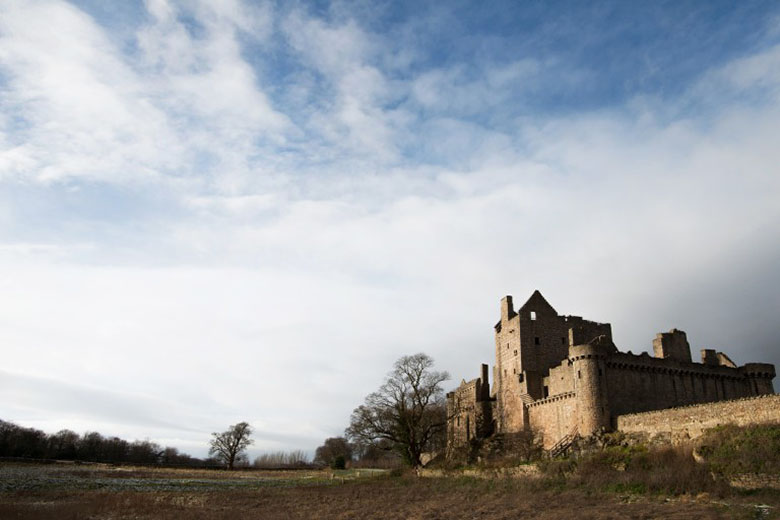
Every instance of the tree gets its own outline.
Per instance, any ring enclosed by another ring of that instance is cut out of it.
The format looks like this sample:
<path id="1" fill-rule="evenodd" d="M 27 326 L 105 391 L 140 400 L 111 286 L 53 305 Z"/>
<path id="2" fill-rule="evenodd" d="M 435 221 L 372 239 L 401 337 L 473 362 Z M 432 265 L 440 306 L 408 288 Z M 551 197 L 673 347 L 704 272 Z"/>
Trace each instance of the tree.
<path id="1" fill-rule="evenodd" d="M 287 452 L 281 451 L 271 453 L 265 453 L 258 456 L 254 462 L 254 466 L 258 468 L 273 469 L 299 467 L 305 467 L 308 463 L 308 456 L 303 450 L 295 450 Z"/>
<path id="2" fill-rule="evenodd" d="M 79 440 L 79 436 L 75 431 L 64 429 L 49 437 L 49 453 L 48 458 L 59 459 L 72 460 L 77 458 L 77 448 Z"/>
<path id="3" fill-rule="evenodd" d="M 317 448 L 315 452 L 314 462 L 317 463 L 325 464 L 336 469 L 343 469 L 348 461 L 352 461 L 353 452 L 353 448 L 346 438 L 342 437 L 333 437 L 325 440 L 323 445 Z"/>
<path id="4" fill-rule="evenodd" d="M 241 422 L 229 427 L 227 431 L 220 433 L 214 432 L 210 445 L 209 455 L 217 455 L 215 457 L 227 465 L 228 469 L 232 470 L 237 460 L 239 460 L 248 446 L 254 442 L 251 438 L 252 430 L 248 423 Z"/>
<path id="5" fill-rule="evenodd" d="M 421 466 L 421 455 L 433 444 L 436 437 L 442 435 L 446 426 L 446 408 L 441 383 L 449 379 L 448 372 L 432 371 L 434 360 L 422 352 L 411 356 L 405 356 L 399 359 L 379 390 L 366 397 L 364 404 L 355 409 L 346 432 L 349 437 L 356 442 L 373 443 L 384 440 L 401 454 L 406 462 L 414 467 Z"/>

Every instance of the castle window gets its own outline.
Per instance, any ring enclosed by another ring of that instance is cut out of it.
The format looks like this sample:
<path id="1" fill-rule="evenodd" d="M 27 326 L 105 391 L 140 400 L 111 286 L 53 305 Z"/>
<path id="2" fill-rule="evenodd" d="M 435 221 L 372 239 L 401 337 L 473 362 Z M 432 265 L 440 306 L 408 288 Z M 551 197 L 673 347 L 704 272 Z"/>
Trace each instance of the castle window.
<path id="1" fill-rule="evenodd" d="M 516 368 L 513 368 L 513 374 L 516 374 Z"/>
<path id="2" fill-rule="evenodd" d="M 581 379 L 581 373 L 579 369 L 577 372 L 577 375 L 578 379 Z"/>
<path id="3" fill-rule="evenodd" d="M 535 345 L 540 345 L 540 339 L 539 337 L 535 337 L 534 340 Z"/>
<path id="4" fill-rule="evenodd" d="M 530 319 L 532 320 L 536 320 L 537 316 L 535 311 L 531 311 L 530 314 Z"/>
<path id="5" fill-rule="evenodd" d="M 518 352 L 517 350 L 514 350 L 514 355 L 517 356 Z"/>

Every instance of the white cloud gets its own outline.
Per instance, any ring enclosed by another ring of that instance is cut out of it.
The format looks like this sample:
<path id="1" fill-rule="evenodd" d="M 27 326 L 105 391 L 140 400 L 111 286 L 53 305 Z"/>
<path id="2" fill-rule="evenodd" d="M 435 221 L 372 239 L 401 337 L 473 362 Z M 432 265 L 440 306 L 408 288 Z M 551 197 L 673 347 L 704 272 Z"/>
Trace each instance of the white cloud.
<path id="1" fill-rule="evenodd" d="M 11 132 L 10 118 L 17 117 L 24 121 L 10 137 L 7 133 L 4 140 L 9 147 L 3 151 L 4 170 L 0 172 L 1 177 L 32 178 L 46 182 L 70 176 L 80 176 L 111 181 L 154 176 L 156 164 L 150 159 L 160 153 L 160 146 L 170 150 L 175 146 L 161 121 L 162 115 L 144 100 L 135 77 L 112 48 L 112 44 L 85 14 L 67 4 L 51 2 L 34 2 L 25 4 L 7 4 L 1 22 L 0 58 L 9 84 L 4 97 L 5 132 Z M 134 165 L 132 173 L 127 171 L 130 162 Z"/>
<path id="2" fill-rule="evenodd" d="M 0 176 L 48 182 L 79 178 L 115 183 L 147 182 L 188 177 L 194 182 L 193 174 L 214 173 L 217 189 L 231 191 L 242 185 L 251 171 L 259 173 L 274 166 L 252 160 L 267 146 L 285 144 L 287 132 L 294 130 L 286 116 L 276 111 L 259 85 L 253 69 L 243 60 L 236 32 L 249 31 L 258 42 L 267 36 L 270 15 L 265 10 L 231 2 L 202 5 L 191 14 L 202 17 L 204 36 L 194 39 L 177 17 L 177 9 L 162 1 L 148 3 L 154 22 L 139 29 L 138 42 L 140 55 L 123 54 L 88 15 L 63 2 L 39 2 L 9 5 L 3 14 L 0 62 L 9 81 L 4 98 L 3 149 L 0 153 Z"/>
<path id="3" fill-rule="evenodd" d="M 369 164 L 382 164 L 399 159 L 398 143 L 399 133 L 407 116 L 397 110 L 386 109 L 385 105 L 399 95 L 393 84 L 373 62 L 379 50 L 379 43 L 375 42 L 352 21 L 337 25 L 329 25 L 322 21 L 308 17 L 300 11 L 294 11 L 284 20 L 283 27 L 285 36 L 307 65 L 314 69 L 323 79 L 325 88 L 334 90 L 330 102 L 308 120 L 308 125 L 315 135 L 324 138 L 328 147 L 335 147 L 337 158 L 345 154 L 358 156 L 363 159 L 369 159 Z M 311 88 L 323 88 L 315 84 Z"/>

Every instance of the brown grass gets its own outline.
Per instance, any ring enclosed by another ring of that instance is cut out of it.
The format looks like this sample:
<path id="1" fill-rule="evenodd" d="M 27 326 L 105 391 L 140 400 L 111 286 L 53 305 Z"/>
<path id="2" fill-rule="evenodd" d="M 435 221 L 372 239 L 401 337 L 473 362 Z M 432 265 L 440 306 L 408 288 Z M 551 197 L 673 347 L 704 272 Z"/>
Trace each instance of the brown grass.
<path id="1" fill-rule="evenodd" d="M 620 492 L 668 494 L 673 495 L 707 493 L 720 498 L 733 494 L 727 482 L 714 476 L 707 465 L 697 463 L 692 456 L 690 446 L 662 447 L 648 450 L 642 446 L 631 447 L 613 447 L 586 456 L 576 464 L 576 468 L 571 477 L 572 481 L 592 488 Z"/>
<path id="2" fill-rule="evenodd" d="M 139 491 L 87 489 L 94 476 L 84 475 L 80 484 L 27 491 L 0 492 L 0 518 L 39 519 L 173 519 L 186 518 L 214 520 L 244 518 L 271 519 L 282 518 L 299 519 L 322 518 L 345 519 L 505 519 L 526 518 L 547 519 L 570 518 L 584 519 L 653 518 L 688 519 L 733 518 L 771 518 L 778 507 L 770 510 L 770 516 L 758 516 L 754 497 L 732 497 L 725 501 L 702 494 L 697 497 L 685 495 L 675 497 L 596 492 L 586 488 L 558 487 L 543 480 L 447 478 L 383 477 L 346 481 L 321 479 L 314 485 L 301 483 L 284 486 L 258 486 L 246 488 L 209 488 L 158 491 L 152 485 Z M 131 470 L 133 478 L 159 482 L 160 471 Z M 213 477 L 220 484 L 232 474 L 223 472 L 207 472 L 196 477 Z M 193 478 L 192 472 L 179 473 L 175 470 L 166 470 L 169 478 Z"/>

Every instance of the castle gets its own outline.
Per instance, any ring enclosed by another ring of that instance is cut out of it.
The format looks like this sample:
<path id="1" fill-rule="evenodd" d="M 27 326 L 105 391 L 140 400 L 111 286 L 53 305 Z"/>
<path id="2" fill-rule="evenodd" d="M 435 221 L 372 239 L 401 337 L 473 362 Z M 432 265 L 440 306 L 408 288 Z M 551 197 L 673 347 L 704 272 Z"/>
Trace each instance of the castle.
<path id="1" fill-rule="evenodd" d="M 725 354 L 707 349 L 701 350 L 701 362 L 693 362 L 685 332 L 676 329 L 657 335 L 653 342 L 654 355 L 619 352 L 612 340 L 611 324 L 589 321 L 577 316 L 560 316 L 538 290 L 515 312 L 511 295 L 501 299 L 501 319 L 495 326 L 495 360 L 492 392 L 488 380 L 488 366 L 483 364 L 480 377 L 469 382 L 463 381 L 457 389 L 447 394 L 447 452 L 469 445 L 473 439 L 484 439 L 496 434 L 511 434 L 529 430 L 540 436 L 546 449 L 551 450 L 572 439 L 619 428 L 629 414 L 773 394 L 774 365 L 762 363 L 749 363 L 738 368 Z M 771 404 L 773 418 L 777 407 L 774 397 Z"/>

